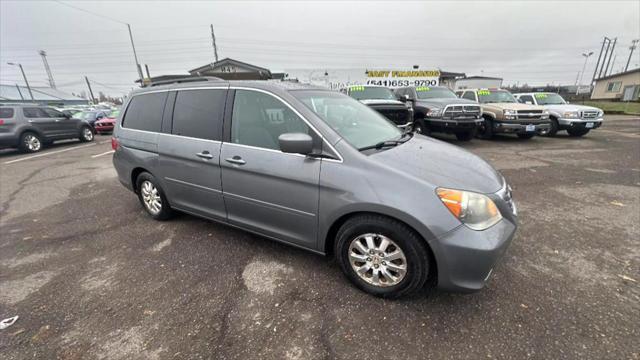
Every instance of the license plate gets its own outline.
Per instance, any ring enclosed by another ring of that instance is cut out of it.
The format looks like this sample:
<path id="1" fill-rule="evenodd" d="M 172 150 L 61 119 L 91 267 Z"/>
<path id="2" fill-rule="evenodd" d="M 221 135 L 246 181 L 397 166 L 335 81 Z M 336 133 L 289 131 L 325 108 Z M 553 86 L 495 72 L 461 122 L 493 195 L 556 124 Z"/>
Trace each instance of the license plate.
<path id="1" fill-rule="evenodd" d="M 526 130 L 527 132 L 531 132 L 535 131 L 535 125 L 526 125 Z"/>
<path id="2" fill-rule="evenodd" d="M 586 123 L 586 128 L 593 128 L 594 124 L 593 122 L 590 122 Z"/>

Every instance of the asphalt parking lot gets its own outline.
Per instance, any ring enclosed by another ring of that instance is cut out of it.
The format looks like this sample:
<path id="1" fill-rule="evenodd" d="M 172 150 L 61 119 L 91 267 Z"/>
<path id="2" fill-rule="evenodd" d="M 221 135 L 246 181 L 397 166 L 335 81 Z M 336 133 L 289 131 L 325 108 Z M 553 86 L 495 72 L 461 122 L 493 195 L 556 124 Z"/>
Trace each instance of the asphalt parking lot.
<path id="1" fill-rule="evenodd" d="M 640 118 L 608 117 L 601 128 L 580 139 L 561 136 L 525 141 L 510 137 L 461 143 L 444 137 L 480 155 L 497 167 L 512 184 L 520 215 L 520 230 L 502 262 L 497 266 L 486 289 L 474 294 L 454 294 L 432 291 L 395 301 L 383 300 L 362 293 L 348 283 L 333 260 L 275 243 L 235 229 L 186 215 L 161 223 L 149 219 L 134 196 L 118 183 L 111 162 L 109 136 L 98 136 L 95 143 L 65 142 L 33 156 L 6 150 L 0 152 L 0 318 L 19 315 L 17 323 L 0 332 L 0 358 L 123 359 L 234 358 L 287 359 L 473 359 L 488 358 L 511 359 L 640 359 Z"/>

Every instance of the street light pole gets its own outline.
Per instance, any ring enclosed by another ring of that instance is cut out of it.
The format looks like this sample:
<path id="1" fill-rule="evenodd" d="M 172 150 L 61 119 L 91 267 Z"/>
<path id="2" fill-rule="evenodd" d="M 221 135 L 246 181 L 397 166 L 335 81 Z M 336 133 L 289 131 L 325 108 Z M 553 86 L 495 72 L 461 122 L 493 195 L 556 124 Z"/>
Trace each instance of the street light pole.
<path id="1" fill-rule="evenodd" d="M 582 56 L 585 57 L 585 60 L 580 78 L 579 84 L 577 85 L 582 85 L 582 82 L 588 59 L 592 54 L 593 56 L 593 51 L 592 51 L 588 53 L 582 53 Z"/>
<path id="2" fill-rule="evenodd" d="M 26 85 L 30 95 L 32 101 L 35 101 L 33 94 L 31 89 L 24 71 L 22 65 L 19 63 L 8 62 L 7 65 L 18 66 L 20 69 L 22 74 Z"/>
<path id="3" fill-rule="evenodd" d="M 144 78 L 141 67 L 138 60 L 133 38 L 130 24 L 127 23 L 126 25 L 128 29 L 130 39 L 132 46 L 134 57 L 135 62 L 140 81 L 141 87 L 145 84 L 143 82 Z"/>

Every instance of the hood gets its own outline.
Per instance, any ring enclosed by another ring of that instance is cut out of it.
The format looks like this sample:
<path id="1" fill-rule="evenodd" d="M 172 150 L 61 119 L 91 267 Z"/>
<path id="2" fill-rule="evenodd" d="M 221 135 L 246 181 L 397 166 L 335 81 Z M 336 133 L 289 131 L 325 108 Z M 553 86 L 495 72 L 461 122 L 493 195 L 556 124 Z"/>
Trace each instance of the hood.
<path id="1" fill-rule="evenodd" d="M 402 173 L 406 173 L 429 183 L 436 187 L 443 187 L 489 194 L 500 190 L 503 184 L 503 177 L 489 164 L 481 158 L 457 146 L 438 140 L 420 135 L 415 135 L 412 139 L 393 148 L 375 153 L 370 155 L 372 159 L 386 167 L 391 168 Z"/>
<path id="2" fill-rule="evenodd" d="M 559 104 L 557 105 L 542 105 L 545 109 L 552 110 L 562 111 L 566 112 L 571 111 L 582 111 L 586 110 L 601 111 L 601 109 L 589 106 L 574 104 Z"/>
<path id="3" fill-rule="evenodd" d="M 542 106 L 525 104 L 519 103 L 484 103 L 480 105 L 483 107 L 494 107 L 502 109 L 525 110 L 542 110 L 543 108 Z"/>
<path id="4" fill-rule="evenodd" d="M 474 101 L 466 99 L 456 98 L 434 98 L 430 99 L 420 99 L 416 101 L 416 104 L 426 106 L 434 106 L 443 107 L 447 105 L 454 104 L 476 105 L 480 105 Z"/>
<path id="5" fill-rule="evenodd" d="M 367 105 L 401 105 L 405 106 L 405 103 L 402 102 L 397 100 L 377 99 L 361 99 L 360 102 Z"/>

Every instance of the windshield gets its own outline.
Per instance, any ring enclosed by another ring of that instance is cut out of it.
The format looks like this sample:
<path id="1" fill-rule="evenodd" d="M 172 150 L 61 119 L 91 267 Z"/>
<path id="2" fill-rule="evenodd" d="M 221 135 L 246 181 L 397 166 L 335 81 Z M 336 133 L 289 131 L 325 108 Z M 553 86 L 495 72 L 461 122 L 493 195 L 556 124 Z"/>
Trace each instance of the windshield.
<path id="1" fill-rule="evenodd" d="M 451 90 L 444 88 L 422 87 L 416 87 L 416 92 L 419 99 L 443 98 L 458 98 Z"/>
<path id="2" fill-rule="evenodd" d="M 394 93 L 390 89 L 382 87 L 353 86 L 349 88 L 349 95 L 357 100 L 368 99 L 396 100 Z"/>
<path id="3" fill-rule="evenodd" d="M 554 93 L 539 93 L 534 95 L 539 106 L 540 105 L 557 105 L 564 104 L 566 103 L 563 98 L 559 95 Z"/>
<path id="4" fill-rule="evenodd" d="M 507 91 L 503 90 L 478 90 L 477 92 L 480 103 L 515 103 L 517 102 L 513 95 Z"/>
<path id="5" fill-rule="evenodd" d="M 361 148 L 374 145 L 380 142 L 399 139 L 402 135 L 402 131 L 387 119 L 371 108 L 342 94 L 328 91 L 292 91 L 291 93 L 300 100 L 323 120 L 351 145 L 357 148 Z"/>

